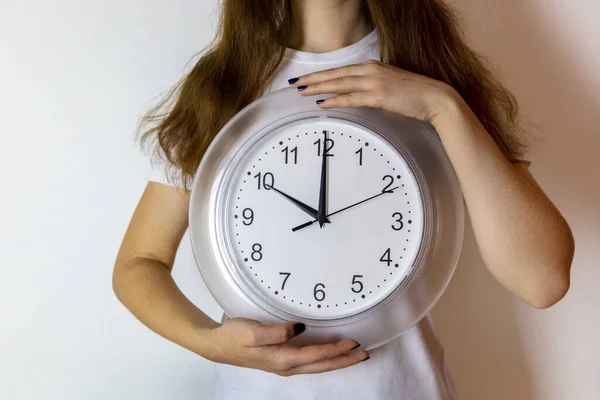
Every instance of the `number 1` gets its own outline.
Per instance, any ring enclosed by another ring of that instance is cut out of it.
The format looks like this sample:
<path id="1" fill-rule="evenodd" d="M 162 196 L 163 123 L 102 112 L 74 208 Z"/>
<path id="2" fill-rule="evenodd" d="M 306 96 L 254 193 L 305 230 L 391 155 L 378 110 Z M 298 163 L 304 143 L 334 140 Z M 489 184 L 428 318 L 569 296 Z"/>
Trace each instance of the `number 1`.
<path id="1" fill-rule="evenodd" d="M 362 147 L 357 151 L 354 153 L 359 155 L 359 165 L 362 166 L 363 164 L 363 149 Z"/>

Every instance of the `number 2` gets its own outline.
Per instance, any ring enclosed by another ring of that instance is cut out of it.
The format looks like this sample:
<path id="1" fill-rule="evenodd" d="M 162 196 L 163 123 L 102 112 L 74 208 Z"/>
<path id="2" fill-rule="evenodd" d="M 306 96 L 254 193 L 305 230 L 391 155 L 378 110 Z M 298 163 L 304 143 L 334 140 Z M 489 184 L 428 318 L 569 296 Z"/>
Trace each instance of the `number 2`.
<path id="1" fill-rule="evenodd" d="M 389 192 L 387 193 L 393 192 L 388 190 L 393 184 L 394 182 L 394 178 L 390 175 L 386 175 L 381 179 L 384 180 L 389 179 L 390 181 L 386 187 L 382 190 L 382 194 L 383 193 Z"/>

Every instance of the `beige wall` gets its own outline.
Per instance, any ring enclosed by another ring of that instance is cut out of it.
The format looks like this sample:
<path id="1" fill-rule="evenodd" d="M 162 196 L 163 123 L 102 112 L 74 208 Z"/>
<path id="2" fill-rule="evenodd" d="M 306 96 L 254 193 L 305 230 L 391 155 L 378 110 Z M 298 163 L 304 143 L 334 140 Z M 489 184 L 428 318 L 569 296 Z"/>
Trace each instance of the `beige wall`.
<path id="1" fill-rule="evenodd" d="M 446 293 L 434 312 L 439 332 L 446 347 L 448 361 L 463 400 L 600 400 L 600 262 L 600 36 L 600 3 L 596 0 L 575 1 L 543 0 L 461 0 L 458 4 L 463 13 L 467 33 L 473 45 L 491 59 L 507 84 L 517 96 L 532 131 L 539 140 L 531 168 L 534 175 L 569 222 L 576 240 L 576 253 L 573 265 L 571 290 L 564 300 L 551 309 L 543 311 L 532 310 L 506 293 L 486 270 L 476 249 L 472 230 L 468 229 L 466 242 L 457 272 Z"/>

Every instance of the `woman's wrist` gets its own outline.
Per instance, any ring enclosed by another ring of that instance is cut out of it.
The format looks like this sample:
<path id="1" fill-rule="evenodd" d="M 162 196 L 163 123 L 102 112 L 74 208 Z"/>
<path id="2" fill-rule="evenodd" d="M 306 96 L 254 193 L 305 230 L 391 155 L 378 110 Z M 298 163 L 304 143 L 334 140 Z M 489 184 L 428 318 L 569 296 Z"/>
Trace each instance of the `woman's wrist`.
<path id="1" fill-rule="evenodd" d="M 210 358 L 209 354 L 211 349 L 214 349 L 214 330 L 222 325 L 216 321 L 212 321 L 212 324 L 205 326 L 197 327 L 191 332 L 190 345 L 185 347 L 189 350 L 205 358 Z"/>
<path id="2" fill-rule="evenodd" d="M 446 85 L 448 87 L 441 90 L 434 103 L 431 113 L 432 117 L 430 121 L 433 125 L 441 138 L 445 133 L 447 131 L 453 131 L 452 127 L 456 127 L 470 119 L 470 116 L 476 118 L 470 109 L 468 105 L 456 90 L 450 86 Z"/>
<path id="3" fill-rule="evenodd" d="M 461 107 L 460 103 L 464 101 L 458 92 L 451 86 L 443 83 L 440 88 L 436 90 L 430 103 L 430 110 L 429 114 L 431 115 L 430 121 L 437 129 L 441 123 L 449 120 Z"/>

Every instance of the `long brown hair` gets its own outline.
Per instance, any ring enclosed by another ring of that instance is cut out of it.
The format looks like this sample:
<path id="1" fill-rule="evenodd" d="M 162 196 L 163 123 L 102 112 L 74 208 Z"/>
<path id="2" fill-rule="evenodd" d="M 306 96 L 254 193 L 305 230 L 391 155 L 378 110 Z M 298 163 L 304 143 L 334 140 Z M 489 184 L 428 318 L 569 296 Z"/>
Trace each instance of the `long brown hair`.
<path id="1" fill-rule="evenodd" d="M 138 130 L 142 145 L 153 149 L 154 155 L 166 162 L 169 180 L 176 179 L 188 189 L 203 154 L 211 141 L 227 121 L 242 108 L 261 96 L 282 61 L 292 22 L 291 0 L 223 0 L 217 34 L 211 44 L 201 52 L 201 56 L 193 68 L 141 120 Z M 378 31 L 381 61 L 444 82 L 454 87 L 470 107 L 507 158 L 522 158 L 526 145 L 518 121 L 518 107 L 514 97 L 491 72 L 480 55 L 473 51 L 464 41 L 453 10 L 442 0 L 362 0 L 365 17 Z"/>

